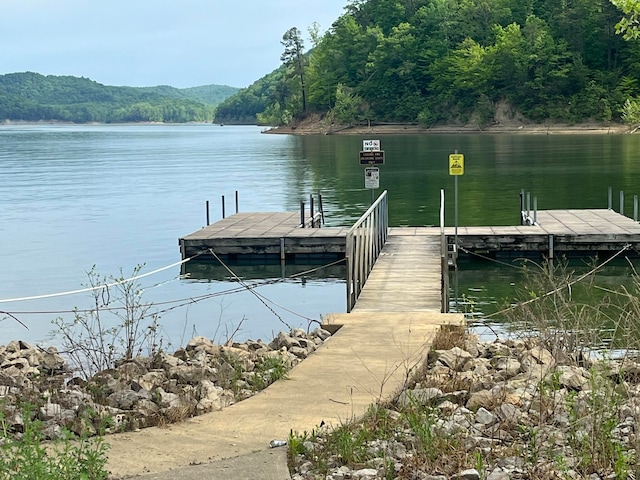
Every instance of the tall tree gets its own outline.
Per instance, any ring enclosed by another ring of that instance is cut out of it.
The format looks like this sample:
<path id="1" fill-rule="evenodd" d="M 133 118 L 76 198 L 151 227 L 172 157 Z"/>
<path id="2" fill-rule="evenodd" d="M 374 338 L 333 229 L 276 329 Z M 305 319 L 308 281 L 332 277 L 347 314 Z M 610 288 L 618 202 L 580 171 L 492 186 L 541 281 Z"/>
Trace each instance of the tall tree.
<path id="1" fill-rule="evenodd" d="M 285 49 L 281 56 L 281 60 L 286 65 L 292 69 L 293 74 L 297 76 L 300 81 L 302 105 L 302 111 L 306 112 L 306 98 L 305 75 L 305 68 L 304 45 L 300 30 L 295 27 L 291 27 L 283 36 L 281 42 Z"/>

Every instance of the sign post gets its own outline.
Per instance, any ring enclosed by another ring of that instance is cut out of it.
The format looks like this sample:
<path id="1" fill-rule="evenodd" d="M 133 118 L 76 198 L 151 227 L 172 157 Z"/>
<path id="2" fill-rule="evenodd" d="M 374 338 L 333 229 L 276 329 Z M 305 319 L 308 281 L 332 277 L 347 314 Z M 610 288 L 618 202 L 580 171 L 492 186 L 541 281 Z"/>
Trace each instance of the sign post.
<path id="1" fill-rule="evenodd" d="M 363 140 L 363 147 L 359 154 L 359 161 L 361 165 L 368 165 L 365 169 L 365 189 L 371 189 L 371 202 L 373 205 L 374 199 L 374 190 L 379 188 L 379 179 L 380 177 L 379 168 L 372 166 L 375 165 L 380 165 L 384 164 L 384 152 L 380 148 L 380 140 Z"/>
<path id="2" fill-rule="evenodd" d="M 455 153 L 449 155 L 449 174 L 454 177 L 454 225 L 455 229 L 454 242 L 457 255 L 458 239 L 458 177 L 464 174 L 464 155 L 455 150 Z"/>

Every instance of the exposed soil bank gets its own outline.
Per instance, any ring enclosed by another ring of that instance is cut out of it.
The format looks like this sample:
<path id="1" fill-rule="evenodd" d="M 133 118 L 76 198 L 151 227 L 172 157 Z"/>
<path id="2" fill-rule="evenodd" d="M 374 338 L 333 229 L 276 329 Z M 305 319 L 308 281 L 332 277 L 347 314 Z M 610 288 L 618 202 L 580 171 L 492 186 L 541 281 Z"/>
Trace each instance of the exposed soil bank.
<path id="1" fill-rule="evenodd" d="M 288 126 L 284 126 L 267 129 L 262 133 L 279 134 L 308 135 L 378 135 L 433 134 L 531 134 L 546 135 L 569 134 L 622 134 L 629 133 L 629 127 L 618 123 L 589 123 L 572 125 L 560 124 L 534 124 L 514 121 L 508 122 L 501 122 L 485 127 L 479 127 L 475 125 L 450 125 L 427 127 L 414 124 L 372 124 L 368 126 L 348 126 L 324 123 L 317 117 L 311 117 Z"/>

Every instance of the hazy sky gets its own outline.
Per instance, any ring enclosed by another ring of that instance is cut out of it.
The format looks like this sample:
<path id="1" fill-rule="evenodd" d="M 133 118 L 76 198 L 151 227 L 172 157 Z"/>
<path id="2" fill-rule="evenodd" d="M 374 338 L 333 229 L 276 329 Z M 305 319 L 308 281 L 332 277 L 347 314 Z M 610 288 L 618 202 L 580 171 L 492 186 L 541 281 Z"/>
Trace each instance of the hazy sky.
<path id="1" fill-rule="evenodd" d="M 152 86 L 164 84 L 181 88 L 211 84 L 218 84 L 244 87 L 278 67 L 283 47 L 280 42 L 285 31 L 295 26 L 304 33 L 306 49 L 311 47 L 306 30 L 316 21 L 324 33 L 343 12 L 348 0 L 0 0 L 0 74 L 29 71 L 45 74 L 83 76 L 107 85 Z"/>

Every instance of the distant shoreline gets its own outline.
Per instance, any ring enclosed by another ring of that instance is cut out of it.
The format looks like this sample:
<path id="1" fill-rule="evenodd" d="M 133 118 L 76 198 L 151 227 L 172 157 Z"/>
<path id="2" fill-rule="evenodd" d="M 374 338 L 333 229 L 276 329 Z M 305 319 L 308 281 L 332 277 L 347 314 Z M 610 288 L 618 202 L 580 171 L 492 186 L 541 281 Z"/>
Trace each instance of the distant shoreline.
<path id="1" fill-rule="evenodd" d="M 378 135 L 443 134 L 534 134 L 538 135 L 597 134 L 613 135 L 630 133 L 629 128 L 625 125 L 617 123 L 611 124 L 601 124 L 593 123 L 572 125 L 554 124 L 549 125 L 531 124 L 495 125 L 481 128 L 477 126 L 461 125 L 449 125 L 430 127 L 408 124 L 379 124 L 368 126 L 356 126 L 352 127 L 332 125 L 331 126 L 323 125 L 319 122 L 311 122 L 293 126 L 275 127 L 264 131 L 263 133 L 274 134 L 307 135 L 361 135 L 374 134 Z"/>
<path id="2" fill-rule="evenodd" d="M 519 124 L 515 123 L 506 125 L 499 124 L 481 128 L 477 126 L 467 125 L 447 125 L 428 127 L 412 124 L 373 124 L 369 126 L 353 126 L 327 125 L 317 121 L 306 121 L 296 125 L 289 126 L 271 127 L 253 124 L 264 129 L 260 133 L 273 134 L 300 135 L 412 135 L 445 134 L 525 134 L 546 135 L 597 134 L 613 135 L 634 133 L 628 126 L 618 123 L 605 124 L 601 123 L 589 123 L 572 125 L 560 124 Z M 149 125 L 203 125 L 222 126 L 218 123 L 200 122 L 170 123 L 160 122 L 118 122 L 110 123 L 96 122 L 78 123 L 46 120 L 38 121 L 2 120 L 0 126 L 44 126 L 49 125 L 72 126 L 91 126 L 108 125 L 113 126 L 120 125 L 124 126 Z M 231 128 L 235 124 L 228 124 Z"/>

